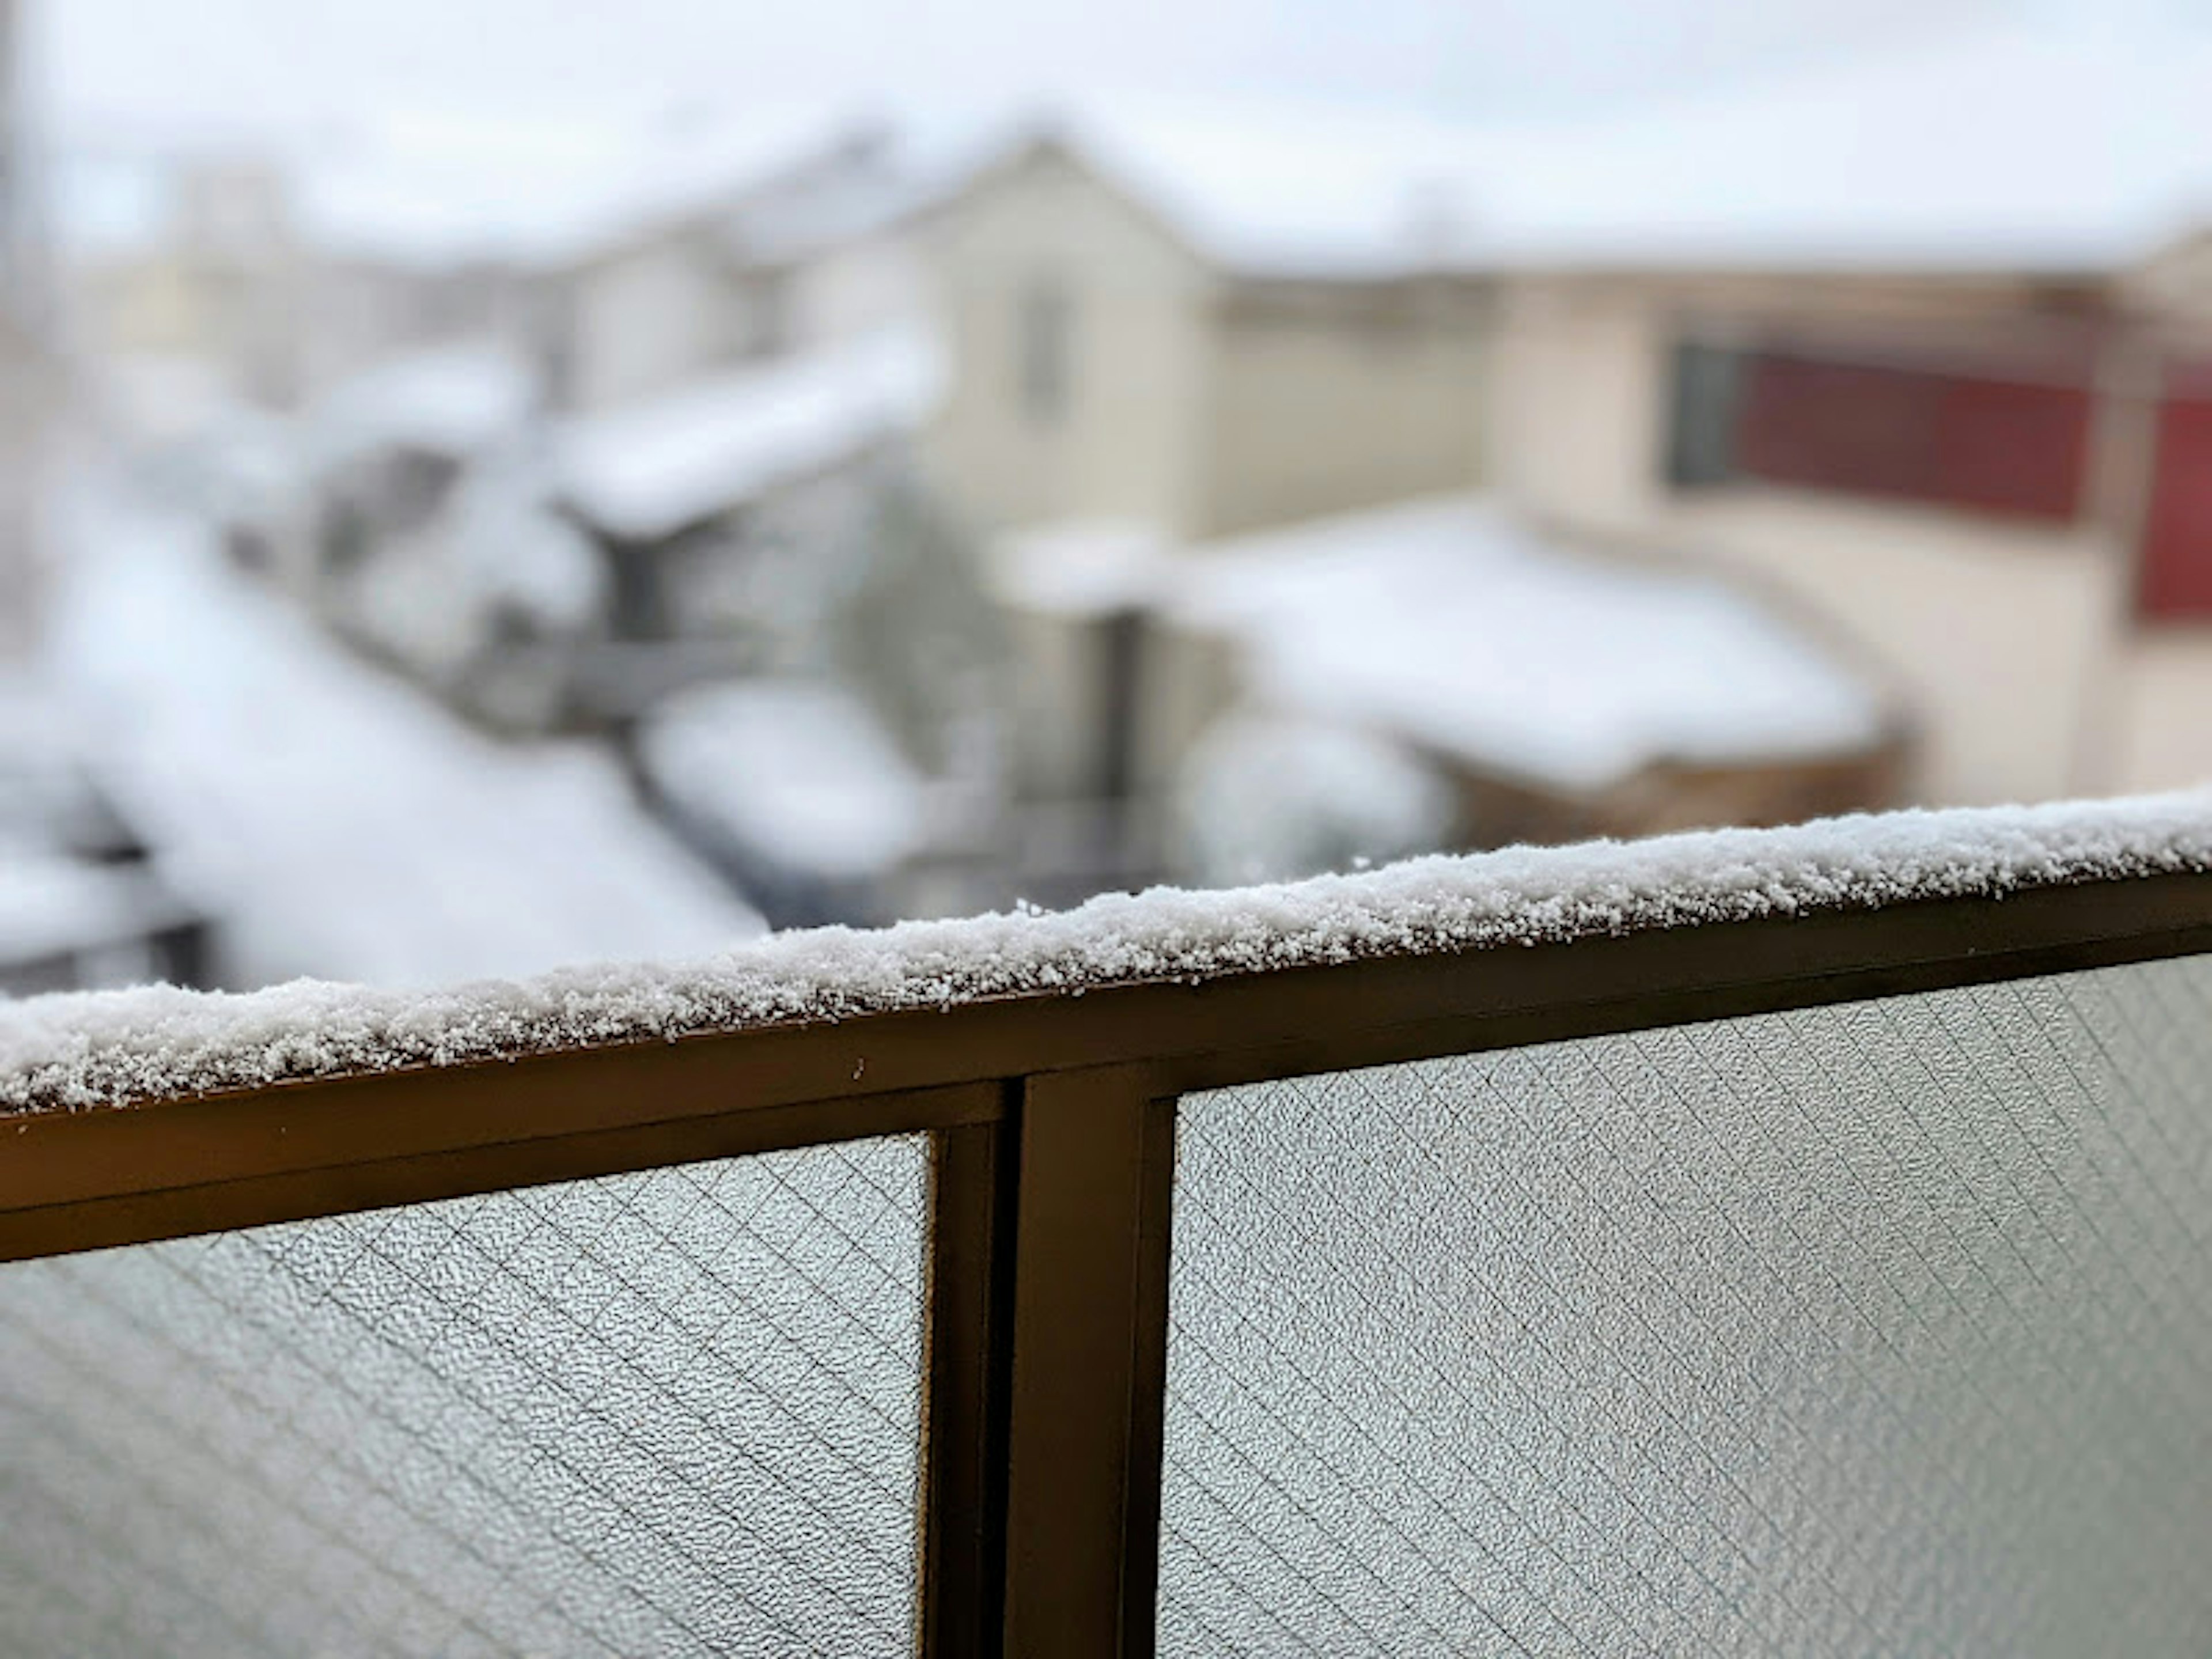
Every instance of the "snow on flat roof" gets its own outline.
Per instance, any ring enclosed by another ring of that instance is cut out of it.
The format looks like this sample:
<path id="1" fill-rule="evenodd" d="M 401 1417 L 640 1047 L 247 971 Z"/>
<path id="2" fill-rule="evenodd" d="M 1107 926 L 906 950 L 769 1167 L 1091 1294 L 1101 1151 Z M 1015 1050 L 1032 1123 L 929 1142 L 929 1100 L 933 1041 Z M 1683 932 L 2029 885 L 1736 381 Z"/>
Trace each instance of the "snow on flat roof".
<path id="1" fill-rule="evenodd" d="M 2202 142 L 2203 109 L 2212 82 L 2212 29 L 2130 25 L 2124 19 L 1983 29 L 1722 90 L 1670 96 L 1596 119 L 1458 123 L 1386 112 L 1221 102 L 1205 106 L 1143 99 L 1072 102 L 1048 127 L 1102 173 L 1161 216 L 1197 252 L 1229 270 L 1263 276 L 1359 279 L 1440 268 L 1722 266 L 2093 271 L 2131 263 L 2212 215 L 2212 155 Z"/>
<path id="2" fill-rule="evenodd" d="M 517 353 L 489 341 L 464 343 L 405 355 L 374 366 L 338 385 L 316 403 L 309 416 L 312 438 L 326 457 L 334 459 L 397 443 L 463 457 L 512 438 L 522 429 L 536 403 L 538 385 L 532 368 Z"/>
<path id="3" fill-rule="evenodd" d="M 785 869 L 847 879 L 880 875 L 895 868 L 920 847 L 925 811 L 922 781 L 870 711 L 851 692 L 832 684 L 761 678 L 702 686 L 678 694 L 655 708 L 640 734 L 641 754 L 660 787 L 678 802 Z"/>
<path id="4" fill-rule="evenodd" d="M 343 149 L 304 157 L 295 172 L 300 217 L 307 240 L 332 253 L 428 268 L 470 262 L 551 267 L 580 260 L 660 223 L 732 204 L 750 187 L 847 140 L 853 125 L 816 106 L 750 106 L 732 118 L 709 123 L 653 122 L 629 118 L 470 116 L 427 111 L 391 117 Z"/>
<path id="5" fill-rule="evenodd" d="M 81 500 L 70 503 L 71 545 L 56 611 L 58 670 L 104 742 L 106 776 L 162 855 L 164 871 L 222 927 L 228 957 L 242 980 L 265 982 L 306 973 L 387 984 L 418 984 L 612 957 L 697 953 L 760 932 L 761 921 L 644 813 L 611 756 L 584 743 L 504 744 L 478 733 L 400 680 L 354 658 L 283 601 L 228 567 L 197 526 Z"/>
<path id="6" fill-rule="evenodd" d="M 1881 741 L 1888 713 L 1879 694 L 1724 577 L 1557 548 L 1480 499 L 1446 496 L 1173 551 L 1139 535 L 1082 526 L 1017 536 L 994 550 L 993 581 L 1000 596 L 1034 609 L 1078 614 L 1133 605 L 1238 642 L 1256 699 L 1284 711 L 1366 725 L 1490 770 L 1570 794 L 1600 791 L 1656 763 L 1754 763 L 1854 754 Z"/>
<path id="7" fill-rule="evenodd" d="M 1887 722 L 1881 696 L 1726 578 L 1553 546 L 1485 501 L 1447 497 L 1194 549 L 1172 611 L 1186 621 L 1224 631 L 1241 641 L 1257 694 L 1279 706 L 1365 722 L 1474 764 L 1569 793 L 1597 793 L 1655 763 L 1745 764 L 1849 755 L 1879 744 Z"/>
<path id="8" fill-rule="evenodd" d="M 1158 526 L 1141 521 L 1097 520 L 1054 523 L 1011 532 L 994 541 L 988 549 L 984 573 L 993 592 L 1001 599 L 1029 611 L 1076 617 L 1096 616 L 1152 605 L 1170 589 L 1175 568 L 1166 536 Z"/>
<path id="9" fill-rule="evenodd" d="M 416 994 L 304 981 L 246 994 L 194 994 L 166 988 L 36 998 L 0 1006 L 0 1110 L 76 1109 L 325 1076 L 955 1005 L 1016 994 L 1060 994 L 1134 982 L 1181 981 L 1422 953 L 1551 943 L 1641 931 L 2021 890 L 2086 880 L 2212 870 L 2212 791 L 2119 801 L 1850 817 L 1774 830 L 1734 830 L 1411 860 L 1381 871 L 1229 891 L 1108 895 L 1070 912 L 909 922 L 874 933 L 839 928 L 785 933 L 689 963 L 566 969 L 532 979 Z"/>
<path id="10" fill-rule="evenodd" d="M 925 331 L 900 324 L 851 341 L 732 371 L 642 404 L 570 420 L 554 436 L 556 487 L 562 496 L 592 522 L 619 536 L 644 539 L 660 537 L 749 499 L 770 485 L 835 465 L 887 436 L 910 431 L 929 415 L 944 389 L 946 372 L 940 347 Z"/>

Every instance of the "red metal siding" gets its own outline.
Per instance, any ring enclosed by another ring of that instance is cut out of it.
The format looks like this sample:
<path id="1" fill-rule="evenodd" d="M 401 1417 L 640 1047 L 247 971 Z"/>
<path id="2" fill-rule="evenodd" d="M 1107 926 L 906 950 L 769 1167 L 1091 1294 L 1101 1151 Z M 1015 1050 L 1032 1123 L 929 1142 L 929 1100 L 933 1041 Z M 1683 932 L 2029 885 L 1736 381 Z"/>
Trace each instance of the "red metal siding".
<path id="1" fill-rule="evenodd" d="M 2170 394 L 2160 407 L 2154 479 L 2143 532 L 2139 595 L 2142 613 L 2153 618 L 2212 617 L 2212 398 Z"/>
<path id="2" fill-rule="evenodd" d="M 1994 513 L 2062 521 L 2072 520 L 2077 514 L 2087 465 L 2092 406 L 2087 388 L 1984 380 L 1953 379 L 1943 382 L 1942 412 L 1938 421 L 1933 500 Z"/>
<path id="3" fill-rule="evenodd" d="M 2087 450 L 2091 403 L 2087 387 L 1940 374 L 1908 368 L 1856 364 L 1769 352 L 1755 358 L 1741 411 L 1735 454 L 1742 474 L 1777 483 L 2046 520 L 2069 520 L 2077 512 Z"/>

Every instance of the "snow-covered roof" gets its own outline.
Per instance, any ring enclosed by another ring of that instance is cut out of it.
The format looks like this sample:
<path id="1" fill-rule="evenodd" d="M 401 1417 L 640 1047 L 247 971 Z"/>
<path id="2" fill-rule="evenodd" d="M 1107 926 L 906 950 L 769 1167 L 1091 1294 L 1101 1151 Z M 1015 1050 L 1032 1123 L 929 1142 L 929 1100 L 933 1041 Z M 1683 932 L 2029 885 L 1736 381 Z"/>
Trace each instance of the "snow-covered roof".
<path id="1" fill-rule="evenodd" d="M 1512 267 L 1797 267 L 2091 271 L 2129 265 L 2212 215 L 2212 155 L 2203 143 L 2203 112 L 2212 80 L 2212 30 L 2122 18 L 2074 24 L 2057 21 L 1912 40 L 1891 52 L 1760 79 L 1723 92 L 1675 94 L 1593 119 L 1458 123 L 1399 112 L 1254 102 L 1199 106 L 1146 99 L 1071 101 L 1042 127 L 1158 216 L 1199 253 L 1229 271 L 1265 276 L 1359 279 L 1430 270 Z"/>
<path id="2" fill-rule="evenodd" d="M 1071 100 L 1038 124 L 1036 132 L 1065 146 L 1110 183 L 1162 219 L 1193 250 L 1224 269 L 1250 275 L 1358 280 L 1463 264 L 1476 253 L 1469 210 L 1479 203 L 1481 130 L 1414 116 L 1253 100 L 1200 104 L 1156 98 Z"/>
<path id="3" fill-rule="evenodd" d="M 538 388 L 534 370 L 519 354 L 495 343 L 470 341 L 412 353 L 374 365 L 331 390 L 309 413 L 311 441 L 327 459 L 401 444 L 462 458 L 507 441 L 521 431 L 536 403 Z"/>
<path id="4" fill-rule="evenodd" d="M 1484 769 L 1565 793 L 1595 793 L 1656 763 L 1759 764 L 1862 752 L 1882 741 L 1888 714 L 1879 693 L 1748 594 L 1721 576 L 1555 546 L 1483 499 L 1433 498 L 1176 551 L 1089 530 L 1030 532 L 995 550 L 992 574 L 1002 599 L 1048 611 L 1141 605 L 1182 625 L 1227 635 L 1240 646 L 1249 693 L 1276 709 L 1367 726 Z"/>
<path id="5" fill-rule="evenodd" d="M 880 877 L 917 851 L 924 829 L 924 783 L 865 705 L 847 690 L 824 682 L 757 678 L 702 686 L 678 694 L 654 709 L 640 734 L 641 757 L 659 786 L 686 811 L 711 823 L 754 854 L 787 870 L 842 879 Z"/>
<path id="6" fill-rule="evenodd" d="M 649 121 L 623 115 L 566 117 L 422 112 L 392 117 L 343 147 L 300 158 L 294 173 L 301 225 L 311 243 L 340 257 L 368 258 L 427 269 L 471 263 L 552 268 L 586 258 L 664 223 L 721 210 L 751 187 L 848 140 L 853 124 L 818 106 L 755 106 L 714 121 Z"/>
<path id="7" fill-rule="evenodd" d="M 837 248 L 894 234 L 912 216 L 957 187 L 977 163 L 981 141 L 965 130 L 951 136 L 927 125 L 909 125 L 894 132 L 888 128 L 854 134 L 844 145 L 787 170 L 781 178 L 750 192 L 726 226 L 726 246 L 745 263 L 769 265 L 799 262 Z"/>
<path id="8" fill-rule="evenodd" d="M 594 525 L 624 538 L 652 540 L 746 501 L 768 487 L 834 465 L 889 436 L 911 431 L 930 414 L 945 389 L 945 367 L 937 342 L 920 329 L 901 324 L 834 345 L 730 371 L 650 401 L 571 419 L 554 436 L 556 489 L 562 498 Z"/>
<path id="9" fill-rule="evenodd" d="M 1013 994 L 1060 994 L 1136 982 L 1177 981 L 1405 955 L 1524 945 L 1758 918 L 1863 909 L 1929 898 L 2002 895 L 2079 881 L 2212 870 L 2212 791 L 2119 801 L 1850 817 L 1782 830 L 1731 830 L 1411 860 L 1381 871 L 1229 891 L 1105 895 L 1071 912 L 907 922 L 875 933 L 838 927 L 786 933 L 689 963 L 578 969 L 422 995 L 305 982 L 240 996 L 155 989 L 42 997 L 0 1006 L 0 1110 L 77 1109 L 319 1076 L 429 1065 L 903 1010 L 927 1010 Z"/>
<path id="10" fill-rule="evenodd" d="M 1878 692 L 1725 577 L 1553 546 L 1485 501 L 1445 497 L 1194 549 L 1171 609 L 1184 622 L 1228 632 L 1242 644 L 1255 691 L 1279 706 L 1362 721 L 1482 768 L 1565 793 L 1597 793 L 1656 763 L 1746 764 L 1851 755 L 1881 743 L 1887 714 Z"/>
<path id="11" fill-rule="evenodd" d="M 583 959 L 705 951 L 760 932 L 760 920 L 645 813 L 611 754 L 585 743 L 504 744 L 477 733 L 400 680 L 356 659 L 275 596 L 230 569 L 194 526 L 82 499 L 70 504 L 71 546 L 55 615 L 58 671 L 104 747 L 107 778 L 161 856 L 164 872 L 219 924 L 234 975 L 260 983 L 305 973 L 385 984 L 414 984 L 536 970 Z"/>
<path id="12" fill-rule="evenodd" d="M 1026 611 L 1069 617 L 1088 617 L 1152 606 L 1165 594 L 1176 568 L 1168 538 L 1158 526 L 1141 520 L 1075 520 L 1045 524 L 1009 532 L 994 541 L 987 551 L 986 575 L 999 599 Z"/>
<path id="13" fill-rule="evenodd" d="M 1832 267 L 2098 271 L 2130 264 L 2212 214 L 2212 151 L 2204 142 L 2205 108 L 2212 94 L 2212 28 L 2142 23 L 2144 9 L 2118 5 L 2110 19 L 1978 30 L 1758 83 L 1739 92 L 1661 105 L 1577 130 L 1538 132 L 1498 149 L 1477 210 L 1492 257 L 1508 262 L 1574 265 Z"/>

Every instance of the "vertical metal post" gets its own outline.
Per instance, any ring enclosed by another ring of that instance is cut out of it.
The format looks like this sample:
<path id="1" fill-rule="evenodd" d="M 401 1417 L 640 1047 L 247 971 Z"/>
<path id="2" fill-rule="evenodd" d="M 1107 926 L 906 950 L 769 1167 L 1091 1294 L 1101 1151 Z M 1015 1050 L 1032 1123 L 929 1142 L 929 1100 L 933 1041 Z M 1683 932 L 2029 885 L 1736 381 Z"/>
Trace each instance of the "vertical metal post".
<path id="1" fill-rule="evenodd" d="M 1022 1106 L 1012 1329 L 1004 1632 L 1008 1659 L 1142 1659 L 1153 1649 L 1175 1103 L 1154 1097 L 1146 1070 L 1129 1066 L 1030 1078 Z"/>
<path id="2" fill-rule="evenodd" d="M 1009 1363 L 1016 1134 L 1010 1103 L 1006 1118 L 938 1132 L 933 1171 L 918 1652 L 926 1659 L 985 1659 L 998 1653 L 1003 1581 L 1006 1450 L 1006 1408 Z"/>

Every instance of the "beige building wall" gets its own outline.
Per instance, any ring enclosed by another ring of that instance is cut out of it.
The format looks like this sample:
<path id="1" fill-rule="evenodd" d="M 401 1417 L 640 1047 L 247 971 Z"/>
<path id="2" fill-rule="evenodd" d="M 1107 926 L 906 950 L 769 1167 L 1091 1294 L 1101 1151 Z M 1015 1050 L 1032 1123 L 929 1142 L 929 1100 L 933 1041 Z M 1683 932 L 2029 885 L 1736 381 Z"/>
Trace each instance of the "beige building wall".
<path id="1" fill-rule="evenodd" d="M 1946 805 L 2044 798 L 2108 787 L 2100 747 L 2145 757 L 2171 747 L 2164 738 L 2100 737 L 2101 696 L 2122 645 L 2127 564 L 2116 538 L 2091 526 L 2064 529 L 1748 485 L 1679 492 L 1667 486 L 1662 468 L 1668 357 L 1682 318 L 1752 306 L 1770 319 L 1779 308 L 1774 295 L 1747 283 L 1727 288 L 1532 281 L 1513 284 L 1502 309 L 1492 459 L 1500 489 L 1547 522 L 1737 571 L 1838 632 L 1887 674 L 1922 723 L 1908 795 Z M 1955 326 L 1956 317 L 1986 316 L 1996 292 L 1947 286 L 1929 295 L 1869 284 L 1864 291 L 1798 294 L 1810 318 Z M 2136 698 L 2112 719 L 2143 719 Z"/>
<path id="2" fill-rule="evenodd" d="M 928 444 L 933 465 L 967 512 L 990 528 L 1074 520 L 1138 520 L 1182 529 L 1192 520 L 1204 389 L 1203 309 L 1212 281 L 1204 267 L 1139 207 L 1101 185 L 1054 147 L 1037 146 L 939 213 L 929 231 L 933 276 L 955 371 L 949 399 Z M 1059 291 L 1066 303 L 1066 398 L 1056 418 L 1037 418 L 1024 399 L 1022 363 L 1024 297 L 1043 284 Z"/>
<path id="3" fill-rule="evenodd" d="M 570 359 L 567 367 L 566 400 L 573 409 L 586 410 L 658 394 L 726 359 L 733 331 L 732 286 L 696 238 L 678 232 L 634 243 L 580 269 L 569 281 Z"/>
<path id="4" fill-rule="evenodd" d="M 1486 295 L 1473 283 L 1414 283 L 1355 288 L 1242 283 L 1228 289 L 1213 307 L 1203 492 L 1194 533 L 1215 536 L 1470 486 L 1478 480 L 1481 464 Z"/>
<path id="5" fill-rule="evenodd" d="M 2092 728 L 2093 755 L 2105 772 L 2097 787 L 2112 793 L 2169 789 L 2212 782 L 2212 629 L 2197 626 L 2148 631 L 2134 637 L 2118 664 L 2108 714 Z"/>

